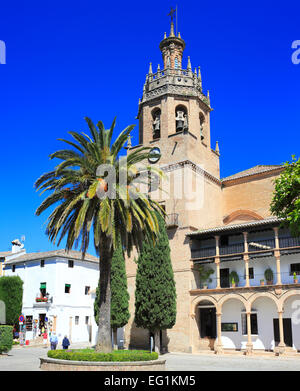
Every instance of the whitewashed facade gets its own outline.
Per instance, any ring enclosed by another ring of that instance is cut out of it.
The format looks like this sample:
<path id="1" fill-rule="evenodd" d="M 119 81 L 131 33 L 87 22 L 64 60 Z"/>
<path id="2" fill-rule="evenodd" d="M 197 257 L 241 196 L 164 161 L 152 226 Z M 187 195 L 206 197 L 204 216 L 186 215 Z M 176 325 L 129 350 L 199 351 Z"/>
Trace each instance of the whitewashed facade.
<path id="1" fill-rule="evenodd" d="M 193 331 L 194 351 L 209 347 L 214 348 L 217 353 L 228 349 L 241 350 L 249 353 L 254 350 L 267 351 L 273 351 L 277 353 L 300 351 L 300 238 L 293 237 L 287 229 L 281 228 L 279 219 L 266 219 L 266 220 L 229 225 L 195 232 L 191 234 L 191 250 L 194 278 L 191 282 L 190 293 L 192 297 L 191 313 L 194 320 Z M 201 282 L 201 272 L 197 271 L 198 264 L 206 270 L 211 269 L 212 273 L 209 280 Z M 272 269 L 273 279 L 268 281 L 265 273 L 267 269 Z M 233 276 L 232 272 L 236 272 L 239 281 L 234 285 L 232 280 Z"/>
<path id="2" fill-rule="evenodd" d="M 81 253 L 74 251 L 67 253 L 63 250 L 42 253 L 21 254 L 13 259 L 4 261 L 4 271 L 6 276 L 18 275 L 23 281 L 23 314 L 26 320 L 26 340 L 31 341 L 38 338 L 43 326 L 47 328 L 49 334 L 55 330 L 60 344 L 66 334 L 71 342 L 87 342 L 96 343 L 97 327 L 94 318 L 94 310 L 95 290 L 98 284 L 99 274 L 98 258 L 87 254 L 85 260 L 81 260 Z M 41 299 L 42 295 L 46 298 Z M 40 300 L 48 300 L 44 302 Z"/>

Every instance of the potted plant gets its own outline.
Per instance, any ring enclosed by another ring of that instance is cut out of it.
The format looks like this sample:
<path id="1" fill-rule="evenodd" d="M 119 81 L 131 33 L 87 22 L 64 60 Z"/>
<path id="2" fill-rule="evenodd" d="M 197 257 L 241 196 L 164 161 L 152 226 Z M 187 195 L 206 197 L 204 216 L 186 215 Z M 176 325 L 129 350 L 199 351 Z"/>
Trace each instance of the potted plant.
<path id="1" fill-rule="evenodd" d="M 267 285 L 272 285 L 273 283 L 273 281 L 274 277 L 273 272 L 271 268 L 267 268 L 264 273 L 264 276 L 267 282 Z"/>
<path id="2" fill-rule="evenodd" d="M 298 278 L 296 274 L 296 272 L 294 272 L 293 275 L 294 283 L 298 283 Z"/>
<path id="3" fill-rule="evenodd" d="M 234 287 L 238 286 L 239 281 L 239 277 L 236 271 L 231 271 L 230 275 L 229 276 L 231 282 L 231 286 Z"/>
<path id="4" fill-rule="evenodd" d="M 263 287 L 264 283 L 264 279 L 260 279 L 260 285 L 262 285 Z"/>
<path id="5" fill-rule="evenodd" d="M 200 287 L 204 289 L 207 289 L 208 287 L 208 283 L 210 283 L 212 282 L 212 278 L 211 280 L 210 275 L 214 273 L 214 270 L 210 268 L 207 268 L 203 265 L 197 265 L 197 267 L 195 268 L 198 272 L 199 273 Z"/>

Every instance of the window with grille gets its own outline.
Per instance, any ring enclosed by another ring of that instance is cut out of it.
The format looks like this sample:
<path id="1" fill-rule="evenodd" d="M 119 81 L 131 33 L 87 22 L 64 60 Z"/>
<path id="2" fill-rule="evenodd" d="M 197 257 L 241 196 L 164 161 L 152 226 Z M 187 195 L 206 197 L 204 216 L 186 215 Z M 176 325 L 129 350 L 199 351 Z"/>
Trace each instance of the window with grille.
<path id="1" fill-rule="evenodd" d="M 251 335 L 258 335 L 258 329 L 257 314 L 255 313 L 251 313 L 250 317 L 251 325 Z M 247 315 L 248 314 L 244 313 L 242 315 L 242 333 L 243 335 L 247 335 L 248 334 L 247 321 Z"/>

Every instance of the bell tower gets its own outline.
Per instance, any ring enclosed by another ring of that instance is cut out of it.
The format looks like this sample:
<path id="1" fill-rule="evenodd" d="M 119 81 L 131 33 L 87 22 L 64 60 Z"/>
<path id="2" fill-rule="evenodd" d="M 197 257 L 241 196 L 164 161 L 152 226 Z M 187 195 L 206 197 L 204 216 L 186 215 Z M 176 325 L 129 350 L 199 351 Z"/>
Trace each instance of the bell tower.
<path id="1" fill-rule="evenodd" d="M 193 72 L 190 57 L 187 58 L 187 64 L 184 69 L 184 50 L 186 45 L 180 34 L 175 35 L 173 20 L 171 25 L 169 37 L 166 33 L 159 46 L 162 54 L 163 68 L 158 64 L 156 72 L 153 71 L 152 63 L 150 63 L 148 73 L 144 84 L 142 97 L 139 101 L 138 115 L 139 123 L 139 145 L 159 148 L 161 155 L 160 163 L 164 164 L 186 160 L 202 165 L 206 171 L 219 179 L 219 150 L 211 150 L 210 139 L 210 113 L 212 109 L 210 103 L 209 90 L 205 94 L 202 85 L 202 79 L 200 67 Z"/>

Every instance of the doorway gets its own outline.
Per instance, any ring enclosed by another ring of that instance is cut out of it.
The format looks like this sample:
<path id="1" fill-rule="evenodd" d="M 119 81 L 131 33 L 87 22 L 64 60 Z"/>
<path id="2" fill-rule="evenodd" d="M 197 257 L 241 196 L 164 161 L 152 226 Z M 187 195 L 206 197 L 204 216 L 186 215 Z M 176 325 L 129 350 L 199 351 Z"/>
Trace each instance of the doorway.
<path id="1" fill-rule="evenodd" d="M 199 308 L 200 312 L 200 334 L 201 338 L 212 338 L 212 339 L 216 338 L 216 310 L 215 306 L 210 308 Z"/>
<path id="2" fill-rule="evenodd" d="M 41 335 L 43 330 L 46 331 L 46 327 L 45 320 L 46 315 L 45 313 L 43 314 L 39 314 L 39 335 Z"/>
<path id="3" fill-rule="evenodd" d="M 229 276 L 229 268 L 222 268 L 224 269 L 220 269 L 220 284 L 221 288 L 226 288 L 230 287 Z"/>
<path id="4" fill-rule="evenodd" d="M 292 347 L 293 345 L 292 332 L 292 327 L 291 318 L 283 318 L 283 326 L 284 338 L 284 342 L 287 347 Z M 275 346 L 279 345 L 280 340 L 279 325 L 279 319 L 274 317 L 273 322 L 274 332 L 274 336 Z"/>

